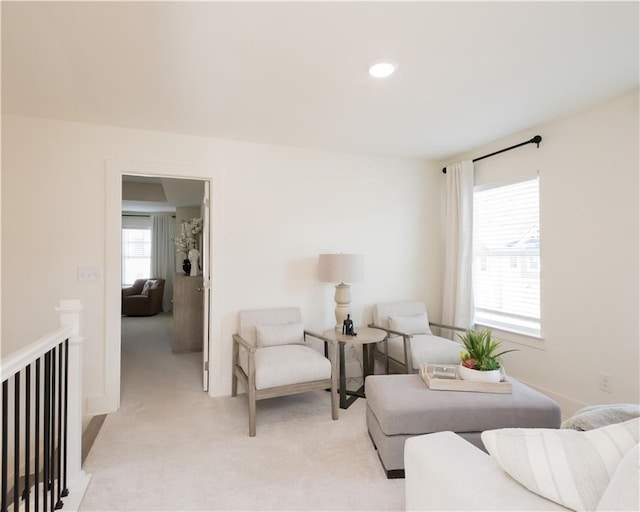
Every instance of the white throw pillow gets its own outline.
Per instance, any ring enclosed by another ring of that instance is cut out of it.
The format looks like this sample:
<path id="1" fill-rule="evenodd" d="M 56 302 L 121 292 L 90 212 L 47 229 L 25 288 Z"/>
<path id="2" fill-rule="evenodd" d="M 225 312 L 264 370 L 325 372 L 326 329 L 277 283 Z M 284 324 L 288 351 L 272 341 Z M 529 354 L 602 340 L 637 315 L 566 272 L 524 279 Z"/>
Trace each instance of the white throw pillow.
<path id="1" fill-rule="evenodd" d="M 424 314 L 409 316 L 389 316 L 389 328 L 392 330 L 408 334 L 432 334 L 429 325 L 427 314 L 423 313 Z"/>
<path id="2" fill-rule="evenodd" d="M 605 426 L 610 424 L 623 422 L 632 419 L 640 417 L 640 404 L 608 404 L 604 405 L 588 406 L 577 411 L 573 416 L 562 423 L 561 428 L 570 428 L 576 430 L 589 430 Z"/>
<path id="3" fill-rule="evenodd" d="M 481 436 L 486 449 L 506 473 L 534 493 L 574 510 L 595 510 L 621 460 L 639 441 L 640 418 L 584 432 L 566 429 L 509 428 L 485 431 Z"/>
<path id="4" fill-rule="evenodd" d="M 619 464 L 597 507 L 597 511 L 636 511 L 640 510 L 640 444 L 637 445 L 628 452 Z"/>
<path id="5" fill-rule="evenodd" d="M 159 285 L 159 281 L 157 280 L 146 280 L 143 286 L 143 288 L 141 294 L 147 296 L 148 296 L 149 292 L 149 290 L 154 289 L 156 289 Z"/>
<path id="6" fill-rule="evenodd" d="M 258 347 L 264 347 L 302 343 L 304 335 L 304 328 L 302 323 L 288 323 L 290 324 L 272 325 L 256 325 L 256 338 Z"/>

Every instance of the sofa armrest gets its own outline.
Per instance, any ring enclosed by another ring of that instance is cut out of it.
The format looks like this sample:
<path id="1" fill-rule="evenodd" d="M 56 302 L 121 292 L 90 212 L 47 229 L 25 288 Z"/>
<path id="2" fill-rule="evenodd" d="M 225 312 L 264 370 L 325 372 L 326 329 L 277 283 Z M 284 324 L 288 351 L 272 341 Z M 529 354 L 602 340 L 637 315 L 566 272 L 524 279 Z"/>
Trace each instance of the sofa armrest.
<path id="1" fill-rule="evenodd" d="M 405 441 L 404 453 L 406 510 L 440 511 L 451 510 L 492 510 L 496 511 L 533 510 L 568 510 L 563 507 L 531 492 L 514 480 L 487 454 L 453 432 L 440 432 L 410 438 Z"/>

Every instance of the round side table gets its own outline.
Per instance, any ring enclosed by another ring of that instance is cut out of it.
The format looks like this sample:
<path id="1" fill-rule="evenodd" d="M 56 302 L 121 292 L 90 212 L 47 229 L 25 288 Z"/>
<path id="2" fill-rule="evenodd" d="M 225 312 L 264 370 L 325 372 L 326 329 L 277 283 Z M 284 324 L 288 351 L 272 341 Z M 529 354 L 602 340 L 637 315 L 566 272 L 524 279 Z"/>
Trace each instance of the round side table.
<path id="1" fill-rule="evenodd" d="M 364 379 L 369 375 L 373 373 L 374 362 L 372 361 L 373 351 L 369 352 L 369 344 L 385 341 L 387 334 L 384 330 L 367 327 L 355 327 L 356 336 L 346 335 L 339 332 L 334 329 L 330 329 L 323 332 L 323 336 L 331 340 L 338 342 L 339 348 L 339 384 L 340 408 L 346 409 L 360 397 L 365 397 L 364 388 Z M 362 346 L 363 362 L 363 385 L 357 390 L 353 391 L 347 390 L 346 385 L 345 358 L 345 347 L 347 343 L 357 346 Z"/>

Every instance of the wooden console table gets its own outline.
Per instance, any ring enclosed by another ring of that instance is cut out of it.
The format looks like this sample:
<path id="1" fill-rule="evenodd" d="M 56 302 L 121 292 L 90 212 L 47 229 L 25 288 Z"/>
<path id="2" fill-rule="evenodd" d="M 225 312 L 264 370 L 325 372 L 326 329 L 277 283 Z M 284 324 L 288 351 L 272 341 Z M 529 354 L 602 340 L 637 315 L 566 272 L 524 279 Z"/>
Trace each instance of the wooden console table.
<path id="1" fill-rule="evenodd" d="M 182 274 L 176 274 L 174 282 L 172 350 L 174 353 L 196 351 L 203 350 L 203 276 L 189 276 Z"/>

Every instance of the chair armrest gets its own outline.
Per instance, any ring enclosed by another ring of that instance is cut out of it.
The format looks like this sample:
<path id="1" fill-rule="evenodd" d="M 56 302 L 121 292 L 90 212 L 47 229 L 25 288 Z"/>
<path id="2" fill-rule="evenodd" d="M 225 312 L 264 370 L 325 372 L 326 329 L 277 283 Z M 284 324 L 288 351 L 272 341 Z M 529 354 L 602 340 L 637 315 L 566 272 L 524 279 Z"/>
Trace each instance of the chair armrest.
<path id="1" fill-rule="evenodd" d="M 465 332 L 467 329 L 455 326 L 451 326 L 443 324 L 433 322 L 429 322 L 429 325 L 432 326 L 438 327 L 444 329 L 455 330 Z"/>
<path id="2" fill-rule="evenodd" d="M 387 336 L 384 341 L 387 343 L 389 335 L 401 336 L 403 339 L 403 346 L 405 361 L 404 365 L 406 369 L 406 373 L 413 373 L 413 364 L 411 348 L 410 346 L 413 335 L 408 333 L 405 333 L 376 325 L 372 323 L 368 325 L 369 327 L 379 329 L 387 332 Z M 387 355 L 387 361 L 388 359 L 388 353 Z M 387 371 L 388 369 L 388 363 L 387 365 Z"/>
<path id="3" fill-rule="evenodd" d="M 309 336 L 318 339 L 327 343 L 332 344 L 336 343 L 336 341 L 328 338 L 322 335 L 312 332 L 313 331 L 304 330 L 304 337 Z"/>
<path id="4" fill-rule="evenodd" d="M 393 335 L 400 336 L 408 338 L 412 338 L 414 336 L 411 334 L 393 330 L 379 326 L 375 324 L 371 323 L 372 324 L 368 324 L 368 327 L 382 330 L 388 333 Z"/>
<path id="5" fill-rule="evenodd" d="M 132 286 L 128 287 L 123 287 L 122 290 L 122 298 L 127 297 L 132 295 L 136 295 L 137 293 L 136 287 Z"/>
<path id="6" fill-rule="evenodd" d="M 247 351 L 251 353 L 255 353 L 256 349 L 256 347 L 252 345 L 246 340 L 239 335 L 237 334 L 233 334 L 233 341 L 238 344 L 243 346 Z"/>

